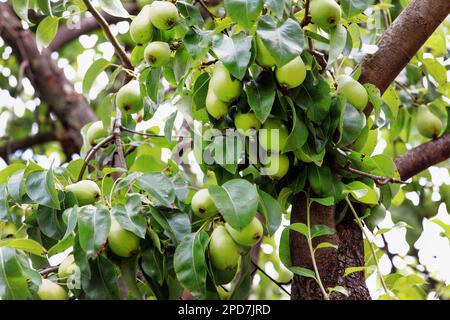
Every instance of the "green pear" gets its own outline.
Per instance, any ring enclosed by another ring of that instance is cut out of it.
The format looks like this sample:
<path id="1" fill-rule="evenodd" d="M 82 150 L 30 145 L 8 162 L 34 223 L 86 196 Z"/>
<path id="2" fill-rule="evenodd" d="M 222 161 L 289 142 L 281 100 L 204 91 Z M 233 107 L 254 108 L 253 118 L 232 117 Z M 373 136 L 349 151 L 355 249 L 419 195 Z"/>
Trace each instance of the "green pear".
<path id="1" fill-rule="evenodd" d="M 62 286 L 59 285 L 55 283 L 48 279 L 42 279 L 41 285 L 40 285 L 37 293 L 41 300 L 66 300 L 68 297 L 67 293 Z"/>
<path id="2" fill-rule="evenodd" d="M 339 85 L 338 86 L 338 92 L 343 93 L 349 103 L 353 105 L 357 109 L 360 111 L 364 110 L 368 103 L 368 95 L 366 90 L 364 86 L 360 83 L 349 76 L 341 76 L 338 81 Z"/>
<path id="3" fill-rule="evenodd" d="M 263 226 L 259 219 L 255 217 L 250 223 L 241 230 L 234 229 L 232 226 L 227 223 L 225 224 L 225 228 L 236 243 L 243 246 L 252 246 L 259 242 L 263 237 Z"/>
<path id="4" fill-rule="evenodd" d="M 214 118 L 218 120 L 222 119 L 227 115 L 229 111 L 229 107 L 228 104 L 218 99 L 219 98 L 215 95 L 214 90 L 210 89 L 208 89 L 206 100 L 205 105 L 206 103 L 206 109 L 209 114 Z"/>
<path id="5" fill-rule="evenodd" d="M 240 253 L 239 248 L 229 234 L 224 226 L 220 225 L 213 230 L 210 238 L 209 247 L 208 251 L 212 266 L 221 271 L 232 271 L 237 265 L 240 257 Z"/>
<path id="6" fill-rule="evenodd" d="M 257 53 L 256 60 L 257 64 L 264 68 L 271 68 L 275 66 L 276 62 L 270 53 L 270 52 L 266 47 L 264 43 L 261 39 L 261 38 L 257 36 L 256 39 Z"/>
<path id="7" fill-rule="evenodd" d="M 198 217 L 203 218 L 207 218 L 211 217 L 215 215 L 219 212 L 214 202 L 209 193 L 208 189 L 204 188 L 196 192 L 192 199 L 191 204 L 193 211 Z"/>
<path id="8" fill-rule="evenodd" d="M 340 22 L 341 16 L 341 9 L 339 5 L 333 0 L 312 0 L 310 3 L 310 13 L 312 21 L 318 26 L 325 30 L 329 30 L 331 28 L 335 26 Z"/>
<path id="9" fill-rule="evenodd" d="M 133 233 L 121 227 L 121 225 L 112 217 L 110 231 L 108 237 L 108 244 L 112 252 L 118 256 L 123 257 L 129 257 L 134 254 L 138 251 L 140 239 Z"/>
<path id="10" fill-rule="evenodd" d="M 151 22 L 150 17 L 151 10 L 152 10 L 150 5 L 145 5 L 141 10 L 138 15 L 134 18 L 130 25 L 130 33 L 131 37 L 136 44 L 142 45 L 151 41 L 153 37 L 153 30 L 154 28 Z"/>
<path id="11" fill-rule="evenodd" d="M 65 191 L 74 193 L 78 203 L 78 205 L 83 206 L 92 204 L 96 202 L 99 198 L 101 194 L 100 189 L 96 183 L 90 180 L 82 180 L 76 183 L 66 186 Z"/>
<path id="12" fill-rule="evenodd" d="M 213 70 L 213 74 L 210 81 L 209 86 L 214 92 L 214 93 L 218 99 L 224 102 L 230 102 L 238 98 L 242 91 L 242 83 L 238 80 L 232 77 L 232 76 L 223 63 L 219 61 L 215 65 Z"/>
<path id="13" fill-rule="evenodd" d="M 239 113 L 235 116 L 234 123 L 236 128 L 241 134 L 251 136 L 249 135 L 254 135 L 260 128 L 261 127 L 261 123 L 253 112 L 248 112 L 250 113 Z"/>
<path id="14" fill-rule="evenodd" d="M 283 150 L 285 146 L 289 133 L 288 129 L 282 121 L 278 119 L 273 118 L 266 121 L 261 128 L 259 132 L 259 144 L 266 150 L 270 150 L 274 152 L 279 152 Z M 276 135 L 278 132 L 278 140 Z"/>
<path id="15" fill-rule="evenodd" d="M 6 223 L 0 231 L 1 231 L 0 238 L 11 238 L 15 236 L 17 232 L 18 231 L 16 226 L 15 225 L 15 224 L 9 222 L 7 223 Z"/>
<path id="16" fill-rule="evenodd" d="M 116 104 L 122 112 L 131 114 L 139 112 L 143 107 L 143 100 L 141 96 L 140 85 L 138 80 L 132 80 L 123 86 L 119 89 L 116 95 Z"/>
<path id="17" fill-rule="evenodd" d="M 269 163 L 262 169 L 262 173 L 270 177 L 275 180 L 279 180 L 283 178 L 287 173 L 289 170 L 289 159 L 286 155 L 282 154 L 278 155 L 279 154 L 271 154 L 268 158 Z"/>
<path id="18" fill-rule="evenodd" d="M 172 3 L 167 1 L 155 1 L 149 6 L 151 7 L 150 14 L 150 19 L 152 24 L 158 29 L 163 30 L 167 30 L 172 28 L 175 24 L 179 18 L 178 8 Z"/>
<path id="19" fill-rule="evenodd" d="M 75 264 L 75 260 L 73 254 L 70 254 L 62 261 L 58 269 L 58 275 L 61 281 L 66 281 L 68 277 L 74 274 L 76 274 L 80 272 L 80 268 Z"/>
<path id="20" fill-rule="evenodd" d="M 108 136 L 108 132 L 104 129 L 102 121 L 96 121 L 90 125 L 86 133 L 87 140 L 90 145 L 93 146 L 95 145 Z"/>
<path id="21" fill-rule="evenodd" d="M 212 272 L 214 276 L 215 284 L 218 285 L 226 284 L 231 282 L 234 278 L 236 275 L 237 269 L 236 267 L 231 270 L 226 270 L 224 271 L 213 268 Z"/>
<path id="22" fill-rule="evenodd" d="M 144 56 L 145 61 L 153 68 L 158 68 L 166 65 L 169 63 L 171 55 L 171 51 L 169 46 L 166 42 L 156 41 L 148 44 L 145 49 Z"/>
<path id="23" fill-rule="evenodd" d="M 298 56 L 280 68 L 276 68 L 276 78 L 279 84 L 283 87 L 289 89 L 295 88 L 301 85 L 304 81 L 306 77 L 306 68 L 303 61 L 300 56 Z"/>
<path id="24" fill-rule="evenodd" d="M 440 119 L 433 113 L 425 105 L 421 105 L 418 110 L 416 117 L 416 126 L 418 130 L 421 135 L 427 138 L 434 138 L 438 137 L 441 132 L 443 128 L 443 125 Z"/>

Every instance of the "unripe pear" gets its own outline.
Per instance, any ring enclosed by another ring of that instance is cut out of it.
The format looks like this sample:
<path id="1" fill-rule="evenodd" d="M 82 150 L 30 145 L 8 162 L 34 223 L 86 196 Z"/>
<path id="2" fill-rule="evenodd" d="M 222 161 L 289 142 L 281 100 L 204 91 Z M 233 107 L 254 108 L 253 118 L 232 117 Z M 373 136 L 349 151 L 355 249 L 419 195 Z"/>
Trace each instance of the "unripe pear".
<path id="1" fill-rule="evenodd" d="M 14 225 L 16 224 L 10 223 L 9 222 L 5 224 L 1 230 L 0 238 L 9 238 L 14 237 L 17 232 L 18 231 L 16 226 Z"/>
<path id="2" fill-rule="evenodd" d="M 171 51 L 169 46 L 166 42 L 156 41 L 148 44 L 145 50 L 144 54 L 144 58 L 149 65 L 155 68 L 158 68 L 167 65 L 170 60 L 171 55 Z"/>
<path id="3" fill-rule="evenodd" d="M 61 280 L 66 281 L 69 276 L 76 273 L 79 273 L 80 271 L 79 267 L 75 264 L 75 260 L 73 255 L 71 254 L 70 254 L 62 261 L 58 269 L 58 275 L 60 279 Z"/>
<path id="4" fill-rule="evenodd" d="M 150 19 L 151 5 L 145 5 L 139 13 L 133 20 L 130 25 L 130 34 L 133 41 L 139 45 L 142 45 L 152 40 L 153 36 L 153 26 Z"/>
<path id="5" fill-rule="evenodd" d="M 261 39 L 257 36 L 256 39 L 257 52 L 256 61 L 261 67 L 266 68 L 270 68 L 274 66 L 275 66 L 276 62 L 270 53 Z"/>
<path id="6" fill-rule="evenodd" d="M 211 260 L 212 266 L 221 271 L 232 271 L 237 265 L 240 257 L 240 253 L 239 248 L 233 240 L 229 234 L 224 226 L 220 225 L 215 228 L 212 233 L 209 244 L 209 256 Z"/>
<path id="7" fill-rule="evenodd" d="M 274 152 L 279 152 L 283 150 L 285 146 L 287 139 L 289 135 L 288 129 L 282 121 L 278 119 L 268 119 L 261 128 L 259 132 L 259 144 L 266 150 L 270 150 Z M 278 140 L 276 135 L 278 132 Z"/>
<path id="8" fill-rule="evenodd" d="M 421 135 L 427 138 L 436 138 L 442 132 L 443 125 L 440 119 L 428 109 L 425 105 L 421 105 L 418 110 L 416 117 L 416 126 L 418 130 Z"/>
<path id="9" fill-rule="evenodd" d="M 167 30 L 172 28 L 178 20 L 179 16 L 177 7 L 173 3 L 166 1 L 154 1 L 150 6 L 150 18 L 152 25 L 161 30 Z"/>
<path id="10" fill-rule="evenodd" d="M 110 231 L 108 237 L 108 244 L 113 253 L 121 257 L 130 257 L 131 255 L 136 253 L 139 247 L 140 238 L 133 233 L 121 227 L 121 225 L 112 217 Z"/>
<path id="11" fill-rule="evenodd" d="M 310 3 L 310 13 L 312 21 L 318 26 L 325 30 L 329 30 L 331 28 L 335 26 L 340 22 L 341 16 L 341 9 L 339 5 L 333 0 L 312 0 Z"/>
<path id="12" fill-rule="evenodd" d="M 140 87 L 139 81 L 135 80 L 131 80 L 131 81 L 119 89 L 116 95 L 116 104 L 122 112 L 131 114 L 139 112 L 143 107 L 143 100 L 141 96 Z"/>
<path id="13" fill-rule="evenodd" d="M 360 111 L 364 110 L 368 103 L 368 95 L 366 90 L 362 84 L 355 80 L 351 77 L 347 76 L 341 76 L 339 79 L 338 92 L 343 93 L 349 103 L 353 106 Z"/>
<path id="14" fill-rule="evenodd" d="M 263 236 L 263 227 L 259 219 L 255 217 L 250 223 L 241 230 L 237 230 L 233 228 L 228 223 L 224 224 L 226 229 L 235 242 L 243 246 L 253 246 L 261 240 Z"/>
<path id="15" fill-rule="evenodd" d="M 90 125 L 86 133 L 87 140 L 90 145 L 93 146 L 95 145 L 108 136 L 108 132 L 104 129 L 102 121 L 96 121 Z"/>
<path id="16" fill-rule="evenodd" d="M 287 173 L 289 170 L 289 159 L 286 155 L 282 154 L 278 155 L 279 154 L 272 154 L 268 157 L 269 163 L 269 164 L 263 168 L 262 173 L 270 177 L 275 180 L 279 180 L 283 178 Z"/>
<path id="17" fill-rule="evenodd" d="M 196 192 L 192 199 L 191 204 L 193 211 L 198 217 L 202 218 L 206 218 L 211 217 L 215 215 L 219 212 L 210 195 L 208 189 L 204 188 Z"/>
<path id="18" fill-rule="evenodd" d="M 233 268 L 232 270 L 226 270 L 224 271 L 213 268 L 212 273 L 213 271 L 214 276 L 215 284 L 218 285 L 226 284 L 231 282 L 234 278 L 236 276 L 237 268 Z"/>
<path id="19" fill-rule="evenodd" d="M 64 189 L 68 192 L 72 192 L 75 196 L 79 205 L 82 206 L 89 205 L 95 203 L 99 198 L 101 193 L 100 189 L 96 183 L 90 180 L 83 180 L 67 186 Z"/>
<path id="20" fill-rule="evenodd" d="M 37 293 L 41 300 L 66 300 L 68 297 L 67 293 L 62 286 L 59 285 L 55 283 L 48 279 L 42 279 L 41 285 L 40 285 Z"/>
<path id="21" fill-rule="evenodd" d="M 276 78 L 279 84 L 284 87 L 288 89 L 296 88 L 301 85 L 304 81 L 306 77 L 306 68 L 303 61 L 299 55 L 288 63 L 281 67 L 276 69 Z"/>
<path id="22" fill-rule="evenodd" d="M 236 128 L 241 134 L 246 135 L 252 135 L 256 133 L 260 128 L 261 127 L 261 123 L 253 112 L 248 112 L 250 113 L 240 113 L 235 116 L 234 123 Z"/>
<path id="23" fill-rule="evenodd" d="M 224 102 L 230 102 L 238 98 L 242 91 L 242 83 L 238 80 L 232 77 L 232 76 L 223 63 L 219 61 L 215 64 L 212 77 L 210 81 L 209 86 L 214 92 L 214 93 L 218 99 Z"/>
<path id="24" fill-rule="evenodd" d="M 229 111 L 229 107 L 228 104 L 218 99 L 219 98 L 215 95 L 214 90 L 210 89 L 209 89 L 207 93 L 206 101 L 205 103 L 207 112 L 214 118 L 218 120 L 222 119 L 227 115 Z"/>

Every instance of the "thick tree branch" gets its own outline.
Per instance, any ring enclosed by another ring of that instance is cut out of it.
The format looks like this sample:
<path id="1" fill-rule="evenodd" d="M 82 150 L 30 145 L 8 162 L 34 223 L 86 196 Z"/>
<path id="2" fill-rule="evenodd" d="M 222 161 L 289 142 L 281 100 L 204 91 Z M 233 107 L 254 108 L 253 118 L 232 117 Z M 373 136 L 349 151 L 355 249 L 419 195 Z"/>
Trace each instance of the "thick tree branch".
<path id="1" fill-rule="evenodd" d="M 402 179 L 402 180 L 406 180 L 410 178 L 433 165 L 437 164 L 450 158 L 450 132 L 438 138 L 410 150 L 401 156 L 395 159 L 395 163 Z"/>
<path id="2" fill-rule="evenodd" d="M 9 154 L 14 152 L 18 150 L 24 150 L 34 146 L 39 145 L 58 140 L 58 138 L 55 132 L 47 132 L 45 133 L 39 133 L 35 135 L 19 140 L 13 141 L 6 141 L 2 147 L 0 147 L 0 157 L 7 158 Z"/>

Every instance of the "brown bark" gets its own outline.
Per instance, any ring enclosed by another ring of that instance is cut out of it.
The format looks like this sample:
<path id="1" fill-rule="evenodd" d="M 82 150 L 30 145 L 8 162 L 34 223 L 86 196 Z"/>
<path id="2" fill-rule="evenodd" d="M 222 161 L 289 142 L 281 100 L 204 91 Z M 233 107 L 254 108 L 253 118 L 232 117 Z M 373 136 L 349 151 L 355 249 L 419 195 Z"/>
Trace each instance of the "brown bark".
<path id="1" fill-rule="evenodd" d="M 378 50 L 373 54 L 367 55 L 362 62 L 362 74 L 359 80 L 363 83 L 370 83 L 376 85 L 382 94 L 399 74 L 418 50 L 450 12 L 450 0 L 413 0 L 383 35 L 378 44 Z M 370 299 L 363 272 L 357 272 L 343 278 L 343 271 L 349 267 L 364 266 L 363 238 L 359 229 L 348 214 L 339 225 L 335 226 L 334 221 L 335 211 L 333 207 L 314 205 L 311 212 L 311 224 L 325 224 L 336 229 L 336 234 L 328 240 L 320 239 L 320 241 L 331 241 L 339 246 L 337 252 L 330 249 L 326 252 L 318 252 L 318 266 L 325 288 L 341 285 L 347 289 L 350 295 L 347 299 Z M 430 166 L 444 160 L 450 156 L 449 143 L 450 137 L 448 133 L 441 138 L 418 147 L 395 160 L 402 179 L 407 179 Z M 323 299 L 322 294 L 314 280 L 298 276 L 294 276 L 291 299 Z M 294 265 L 298 265 L 311 268 L 311 261 L 303 235 L 294 234 L 291 238 L 291 253 Z M 292 223 L 305 221 L 305 199 L 298 195 L 294 200 L 291 218 Z M 369 105 L 365 110 L 365 114 L 370 114 L 373 106 Z M 343 295 L 335 294 L 331 299 L 344 299 Z"/>
<path id="2" fill-rule="evenodd" d="M 35 35 L 29 30 L 23 29 L 20 21 L 10 7 L 8 3 L 0 3 L 0 35 L 5 41 L 13 49 L 14 53 L 20 62 L 28 61 L 28 65 L 26 68 L 26 75 L 30 80 L 38 94 L 39 98 L 48 105 L 50 109 L 58 118 L 61 122 L 67 134 L 63 139 L 69 139 L 71 143 L 79 148 L 82 144 L 82 139 L 80 133 L 80 129 L 87 123 L 97 120 L 97 117 L 82 95 L 76 92 L 73 86 L 65 77 L 63 71 L 58 68 L 52 59 L 48 50 L 44 50 L 41 54 L 37 49 Z"/>

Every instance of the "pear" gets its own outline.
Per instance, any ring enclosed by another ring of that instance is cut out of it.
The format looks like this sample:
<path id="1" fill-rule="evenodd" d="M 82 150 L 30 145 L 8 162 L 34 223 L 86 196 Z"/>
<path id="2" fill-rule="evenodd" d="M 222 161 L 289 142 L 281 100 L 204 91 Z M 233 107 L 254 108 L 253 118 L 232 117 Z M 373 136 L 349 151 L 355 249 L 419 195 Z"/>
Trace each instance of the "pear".
<path id="1" fill-rule="evenodd" d="M 427 138 L 436 138 L 441 132 L 443 128 L 443 125 L 440 119 L 434 114 L 424 105 L 421 105 L 418 110 L 416 117 L 416 126 L 418 130 L 421 135 Z"/>
<path id="2" fill-rule="evenodd" d="M 151 6 L 146 4 L 141 10 L 138 15 L 134 18 L 130 25 L 130 33 L 131 37 L 136 44 L 142 45 L 151 41 L 153 37 L 153 30 L 154 28 L 151 22 L 150 18 Z"/>
<path id="3" fill-rule="evenodd" d="M 95 203 L 99 198 L 101 193 L 100 189 L 96 183 L 90 180 L 82 180 L 75 183 L 65 187 L 65 191 L 74 193 L 78 203 L 78 205 L 83 206 Z"/>
<path id="4" fill-rule="evenodd" d="M 274 152 L 279 152 L 283 150 L 285 146 L 287 139 L 289 135 L 288 129 L 282 121 L 278 119 L 273 118 L 266 121 L 261 128 L 259 132 L 259 143 L 264 149 L 268 151 L 270 150 Z M 278 132 L 278 138 L 275 137 Z"/>
<path id="5" fill-rule="evenodd" d="M 41 300 L 66 300 L 68 297 L 67 293 L 62 286 L 59 285 L 55 283 L 48 279 L 42 279 L 41 285 L 40 285 L 37 293 Z"/>
<path id="6" fill-rule="evenodd" d="M 271 68 L 275 66 L 276 62 L 263 42 L 260 37 L 256 36 L 256 40 L 257 52 L 256 60 L 257 64 L 264 68 Z"/>
<path id="7" fill-rule="evenodd" d="M 178 8 L 172 3 L 167 1 L 154 1 L 150 6 L 151 8 L 149 16 L 150 20 L 154 27 L 161 30 L 167 30 L 172 28 L 175 24 L 179 18 Z"/>
<path id="8" fill-rule="evenodd" d="M 80 272 L 79 268 L 75 263 L 74 255 L 70 254 L 62 261 L 58 269 L 58 275 L 60 279 L 61 280 L 66 281 L 68 277 L 72 275 L 72 274 L 76 274 Z"/>
<path id="9" fill-rule="evenodd" d="M 283 178 L 287 173 L 289 170 L 289 159 L 286 155 L 282 154 L 280 155 L 276 154 L 272 154 L 268 157 L 269 163 L 269 164 L 263 168 L 262 173 L 270 177 L 275 180 L 279 180 Z"/>
<path id="10" fill-rule="evenodd" d="M 215 215 L 219 212 L 209 193 L 208 189 L 204 188 L 196 192 L 192 199 L 191 204 L 193 211 L 198 217 L 202 218 L 206 218 L 211 217 Z"/>
<path id="11" fill-rule="evenodd" d="M 235 117 L 234 121 L 236 129 L 242 134 L 244 135 L 248 135 L 249 136 L 254 134 L 260 129 L 261 125 L 261 123 L 253 112 L 248 112 L 250 113 L 238 113 Z"/>
<path id="12" fill-rule="evenodd" d="M 0 239 L 5 238 L 11 238 L 15 236 L 17 232 L 18 231 L 16 226 L 15 225 L 15 224 L 8 222 L 2 227 L 4 228 L 0 228 L 1 233 L 0 234 Z"/>
<path id="13" fill-rule="evenodd" d="M 158 68 L 167 65 L 170 60 L 171 55 L 171 51 L 169 46 L 166 42 L 156 41 L 148 44 L 144 52 L 144 59 L 150 66 L 154 68 Z"/>
<path id="14" fill-rule="evenodd" d="M 250 223 L 241 230 L 237 230 L 232 227 L 227 223 L 225 225 L 226 229 L 235 242 L 243 246 L 253 246 L 261 240 L 263 236 L 263 227 L 259 219 L 255 217 Z"/>
<path id="15" fill-rule="evenodd" d="M 215 64 L 212 76 L 210 81 L 209 86 L 214 92 L 214 93 L 218 99 L 224 102 L 230 102 L 238 98 L 242 91 L 242 84 L 240 80 L 234 79 L 222 62 L 219 61 Z"/>
<path id="16" fill-rule="evenodd" d="M 141 96 L 140 85 L 138 80 L 132 80 L 119 89 L 116 95 L 116 104 L 122 112 L 131 114 L 139 112 L 143 107 L 143 100 Z"/>
<path id="17" fill-rule="evenodd" d="M 229 111 L 229 107 L 227 103 L 220 100 L 219 100 L 212 89 L 209 89 L 207 93 L 206 101 L 205 103 L 207 112 L 214 118 L 218 120 L 222 119 L 227 115 Z"/>
<path id="18" fill-rule="evenodd" d="M 338 85 L 338 92 L 343 93 L 349 103 L 353 105 L 354 107 L 360 111 L 364 110 L 368 103 L 368 95 L 366 90 L 363 85 L 351 77 L 345 75 L 340 77 L 339 76 Z"/>
<path id="19" fill-rule="evenodd" d="M 121 225 L 112 217 L 110 231 L 108 237 L 108 244 L 112 252 L 118 256 L 123 257 L 129 257 L 133 254 L 135 254 L 139 247 L 140 238 L 131 232 L 121 227 Z"/>
<path id="20" fill-rule="evenodd" d="M 104 129 L 102 121 L 96 121 L 90 125 L 86 133 L 87 140 L 90 145 L 93 146 L 95 145 L 108 136 L 108 132 Z"/>
<path id="21" fill-rule="evenodd" d="M 236 275 L 237 269 L 236 267 L 231 270 L 227 270 L 223 271 L 213 268 L 212 271 L 214 275 L 215 284 L 218 285 L 230 283 L 234 278 Z"/>
<path id="22" fill-rule="evenodd" d="M 226 229 L 223 225 L 218 225 L 213 231 L 210 238 L 208 253 L 213 267 L 221 271 L 232 271 L 237 265 L 240 257 L 240 253 L 239 248 L 229 234 Z"/>
<path id="23" fill-rule="evenodd" d="M 335 26 L 340 22 L 341 16 L 341 9 L 339 5 L 333 0 L 312 0 L 310 3 L 310 13 L 312 21 L 318 26 L 325 30 L 329 30 L 331 28 Z"/>
<path id="24" fill-rule="evenodd" d="M 296 88 L 301 85 L 304 81 L 306 77 L 306 68 L 303 61 L 299 55 L 288 63 L 281 67 L 276 69 L 276 78 L 279 84 L 284 87 L 288 89 Z"/>

